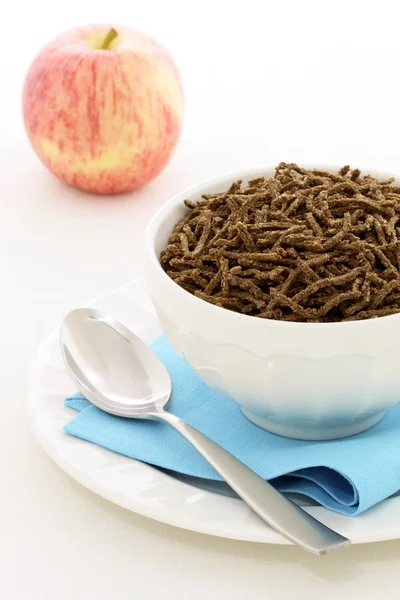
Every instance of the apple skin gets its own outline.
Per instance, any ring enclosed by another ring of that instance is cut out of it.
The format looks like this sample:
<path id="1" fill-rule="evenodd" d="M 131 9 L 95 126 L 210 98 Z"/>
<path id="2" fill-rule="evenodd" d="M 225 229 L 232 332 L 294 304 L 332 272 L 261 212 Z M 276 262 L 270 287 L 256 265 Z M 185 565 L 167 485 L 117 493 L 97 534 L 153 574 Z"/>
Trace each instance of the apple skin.
<path id="1" fill-rule="evenodd" d="M 131 191 L 145 184 L 155 177 L 166 165 L 178 141 L 182 125 L 183 109 L 183 94 L 179 74 L 173 61 L 164 48 L 148 36 L 133 29 L 121 26 L 114 27 L 118 35 L 108 49 L 98 49 L 111 27 L 94 25 L 75 29 L 61 35 L 47 45 L 34 60 L 27 74 L 23 91 L 23 111 L 25 127 L 31 143 L 38 156 L 53 173 L 69 185 L 97 194 L 114 194 Z"/>

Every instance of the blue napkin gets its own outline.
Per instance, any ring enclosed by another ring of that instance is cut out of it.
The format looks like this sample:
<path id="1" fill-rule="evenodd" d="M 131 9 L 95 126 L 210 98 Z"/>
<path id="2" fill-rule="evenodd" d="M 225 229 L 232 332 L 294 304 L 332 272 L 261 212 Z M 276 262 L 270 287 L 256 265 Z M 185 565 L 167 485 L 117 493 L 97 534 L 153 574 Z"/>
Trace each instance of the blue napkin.
<path id="1" fill-rule="evenodd" d="M 170 372 L 173 384 L 173 392 L 168 408 L 170 412 L 182 418 L 224 447 L 264 478 L 271 481 L 281 491 L 305 494 L 328 508 L 346 515 L 356 515 L 400 490 L 400 404 L 389 410 L 381 422 L 366 432 L 338 441 L 318 442 L 287 439 L 267 432 L 254 425 L 243 416 L 237 404 L 212 391 L 172 349 L 164 336 L 151 346 Z M 80 412 L 65 427 L 65 432 L 116 452 L 154 465 L 184 474 L 212 480 L 221 480 L 219 476 L 187 441 L 166 424 L 153 421 L 130 420 L 110 415 L 92 405 L 79 393 L 65 400 L 66 405 Z"/>

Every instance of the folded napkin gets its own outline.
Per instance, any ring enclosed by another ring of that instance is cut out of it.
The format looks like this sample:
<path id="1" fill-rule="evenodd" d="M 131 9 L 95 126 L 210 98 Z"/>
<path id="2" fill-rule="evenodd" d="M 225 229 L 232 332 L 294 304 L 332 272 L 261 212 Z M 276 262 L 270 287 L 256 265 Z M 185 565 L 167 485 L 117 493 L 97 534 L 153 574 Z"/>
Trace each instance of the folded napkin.
<path id="1" fill-rule="evenodd" d="M 356 515 L 400 490 L 400 404 L 389 410 L 381 422 L 366 432 L 342 440 L 322 442 L 293 440 L 277 436 L 260 429 L 244 417 L 237 404 L 212 391 L 182 359 L 171 348 L 164 336 L 151 346 L 170 372 L 173 384 L 173 392 L 168 408 L 170 412 L 180 417 L 220 444 L 265 479 L 270 481 L 281 491 L 305 494 L 328 508 L 346 515 Z M 92 405 L 79 393 L 65 400 L 66 405 L 80 412 L 65 428 L 65 432 L 118 453 L 164 468 L 184 474 L 219 481 L 220 477 L 191 445 L 167 424 L 154 421 L 131 420 L 110 415 Z"/>

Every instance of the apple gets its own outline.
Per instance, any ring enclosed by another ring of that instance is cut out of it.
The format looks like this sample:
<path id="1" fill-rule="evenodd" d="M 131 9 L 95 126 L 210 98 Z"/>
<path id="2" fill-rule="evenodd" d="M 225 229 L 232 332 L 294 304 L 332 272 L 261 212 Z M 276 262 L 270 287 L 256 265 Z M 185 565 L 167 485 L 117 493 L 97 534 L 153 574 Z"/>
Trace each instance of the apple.
<path id="1" fill-rule="evenodd" d="M 33 148 L 46 166 L 56 175 L 70 185 L 96 194 L 113 194 L 130 191 L 147 183 L 162 170 L 170 158 L 180 135 L 183 112 L 183 95 L 179 74 L 173 61 L 165 49 L 150 37 L 134 29 L 122 26 L 112 27 L 95 25 L 78 28 L 61 35 L 47 45 L 34 60 L 27 73 L 23 93 L 23 111 L 26 130 Z"/>

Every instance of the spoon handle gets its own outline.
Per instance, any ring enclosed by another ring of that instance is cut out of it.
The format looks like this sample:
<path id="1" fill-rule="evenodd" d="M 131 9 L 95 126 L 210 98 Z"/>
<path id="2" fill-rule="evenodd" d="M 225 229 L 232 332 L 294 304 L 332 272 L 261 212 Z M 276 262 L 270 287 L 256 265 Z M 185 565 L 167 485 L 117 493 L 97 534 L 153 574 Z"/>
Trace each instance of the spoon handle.
<path id="1" fill-rule="evenodd" d="M 259 516 L 274 529 L 291 541 L 308 551 L 320 555 L 337 548 L 350 545 L 350 540 L 333 531 L 310 515 L 278 491 L 249 468 L 227 451 L 200 432 L 171 413 L 162 411 L 152 414 L 152 417 L 166 422 L 179 432 L 182 436 L 196 448 L 199 452 L 230 486 L 254 511 Z"/>

